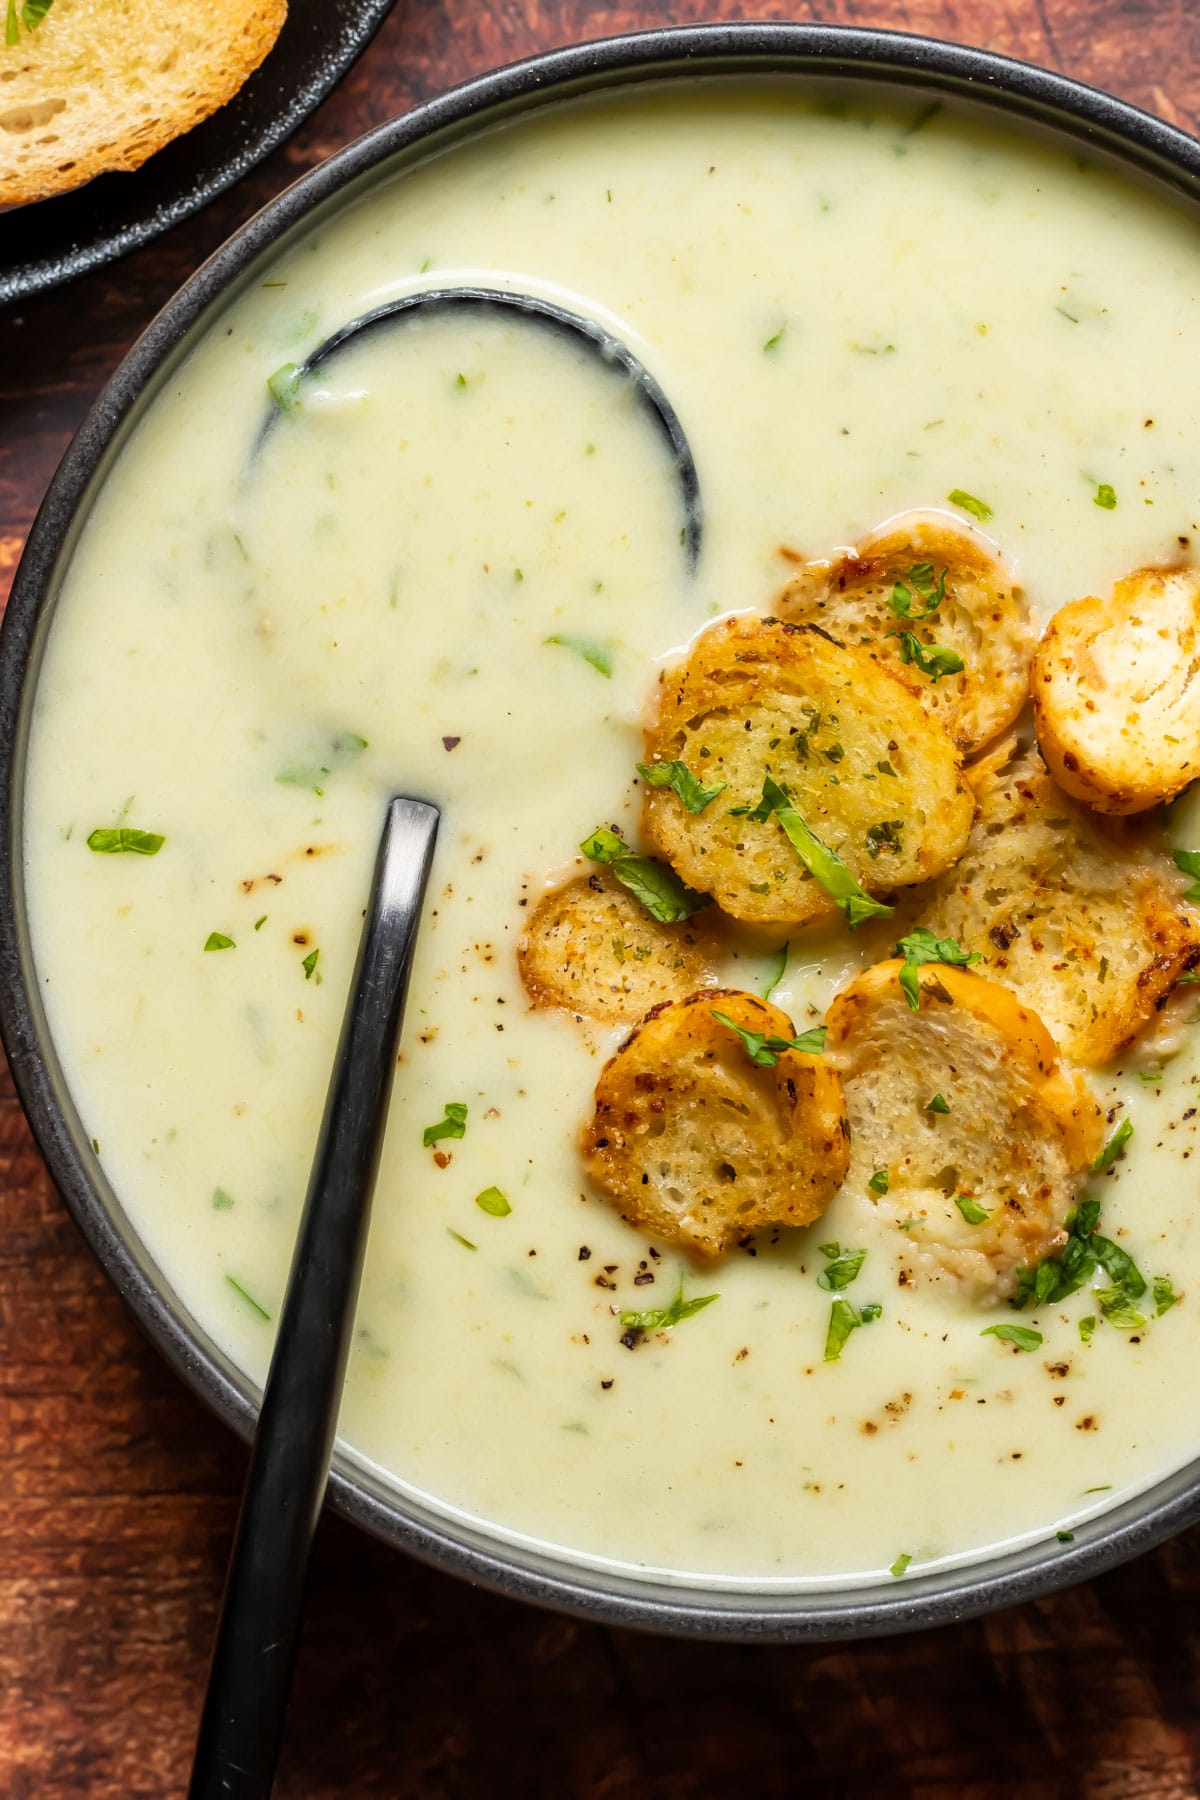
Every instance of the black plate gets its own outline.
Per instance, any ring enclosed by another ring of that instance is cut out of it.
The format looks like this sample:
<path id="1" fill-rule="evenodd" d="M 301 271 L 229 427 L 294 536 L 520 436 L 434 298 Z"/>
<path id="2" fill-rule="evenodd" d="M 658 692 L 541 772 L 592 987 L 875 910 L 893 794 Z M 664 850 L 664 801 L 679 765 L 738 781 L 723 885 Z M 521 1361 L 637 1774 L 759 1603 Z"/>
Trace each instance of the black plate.
<path id="1" fill-rule="evenodd" d="M 102 175 L 76 191 L 0 215 L 0 305 L 55 287 L 133 250 L 190 216 L 268 155 L 317 107 L 370 41 L 391 6 L 391 0 L 290 0 L 287 17 L 275 45 L 235 97 L 209 118 L 162 149 L 136 172 Z"/>

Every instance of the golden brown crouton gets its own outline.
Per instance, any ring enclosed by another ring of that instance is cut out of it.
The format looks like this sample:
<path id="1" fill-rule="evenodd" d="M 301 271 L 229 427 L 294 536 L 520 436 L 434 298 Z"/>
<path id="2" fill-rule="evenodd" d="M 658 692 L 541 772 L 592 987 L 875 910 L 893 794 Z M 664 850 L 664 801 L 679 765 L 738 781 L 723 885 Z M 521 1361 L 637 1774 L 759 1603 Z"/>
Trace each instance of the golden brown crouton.
<path id="1" fill-rule="evenodd" d="M 536 1006 L 553 1007 L 611 1023 L 636 1023 L 654 1004 L 693 993 L 707 981 L 715 981 L 706 957 L 708 937 L 703 925 L 691 919 L 672 925 L 658 924 L 628 890 L 606 873 L 599 871 L 578 877 L 545 896 L 529 918 L 518 947 L 518 963 L 524 985 Z"/>
<path id="2" fill-rule="evenodd" d="M 712 1017 L 717 1010 L 748 1031 L 790 1041 L 796 1034 L 781 1009 L 739 990 L 710 990 L 655 1008 L 608 1063 L 596 1087 L 596 1112 L 584 1133 L 584 1157 L 590 1177 L 626 1220 L 703 1257 L 713 1259 L 760 1226 L 804 1226 L 820 1215 L 839 1185 L 848 1163 L 847 1128 L 840 1081 L 821 1056 L 779 1049 L 774 1067 L 753 1063 L 739 1035 Z"/>
<path id="3" fill-rule="evenodd" d="M 642 829 L 690 886 L 713 895 L 725 912 L 744 921 L 798 924 L 835 915 L 838 904 L 789 843 L 776 815 L 753 818 L 767 776 L 786 790 L 804 823 L 871 896 L 926 880 L 955 862 L 967 838 L 974 805 L 959 776 L 957 754 L 945 733 L 901 682 L 865 651 L 841 647 L 819 629 L 743 615 L 721 621 L 696 640 L 686 661 L 662 676 L 656 714 L 646 733 L 646 762 L 682 761 L 705 785 L 727 784 L 719 796 L 694 814 L 667 788 L 646 788 Z"/>
<path id="4" fill-rule="evenodd" d="M 895 672 L 903 671 L 927 710 L 936 717 L 965 755 L 984 747 L 1014 722 L 1026 699 L 1032 642 L 1021 590 L 980 535 L 946 518 L 913 515 L 869 536 L 857 550 L 805 566 L 781 594 L 775 609 L 785 621 L 820 624 L 841 642 L 866 648 Z M 921 671 L 934 645 L 953 651 L 962 664 L 961 672 Z M 905 634 L 916 637 L 919 653 Z"/>
<path id="5" fill-rule="evenodd" d="M 906 1234 L 898 1242 L 907 1279 L 919 1271 L 952 1276 L 979 1295 L 1001 1296 L 1011 1290 L 1017 1270 L 1055 1252 L 1066 1241 L 1063 1225 L 1080 1183 L 1104 1143 L 1105 1118 L 1082 1076 L 1064 1076 L 1053 1040 L 1042 1023 L 1010 990 L 969 970 L 927 964 L 917 971 L 919 1007 L 912 1010 L 898 980 L 903 963 L 895 959 L 865 970 L 835 997 L 828 1016 L 828 1053 L 842 1075 L 851 1126 L 850 1188 L 875 1197 L 877 1206 Z"/>
<path id="6" fill-rule="evenodd" d="M 231 100 L 273 46 L 286 17 L 286 0 L 130 0 L 56 0 L 34 26 L 27 6 L 8 7 L 5 43 L 0 46 L 0 208 L 18 205 L 75 187 L 106 171 L 136 169 L 163 146 Z"/>
<path id="7" fill-rule="evenodd" d="M 1138 823 L 1102 819 L 1061 793 L 1034 748 L 1020 753 L 1011 742 L 969 772 L 980 807 L 965 853 L 957 866 L 916 898 L 897 931 L 918 921 L 983 957 L 982 969 L 1013 988 L 1040 1015 L 1069 1059 L 1090 1066 L 1106 1063 L 1127 1048 L 1164 1003 L 1181 974 L 1200 964 L 1200 916 L 1179 899 L 1184 882 L 1162 850 L 1158 837 Z"/>
<path id="8" fill-rule="evenodd" d="M 1036 651 L 1032 684 L 1036 730 L 1045 759 L 1062 788 L 1106 814 L 1134 814 L 1171 799 L 1200 774 L 1200 573 L 1183 569 L 1143 568 L 1118 581 L 1109 600 L 1090 597 L 1068 603 L 1054 616 Z"/>

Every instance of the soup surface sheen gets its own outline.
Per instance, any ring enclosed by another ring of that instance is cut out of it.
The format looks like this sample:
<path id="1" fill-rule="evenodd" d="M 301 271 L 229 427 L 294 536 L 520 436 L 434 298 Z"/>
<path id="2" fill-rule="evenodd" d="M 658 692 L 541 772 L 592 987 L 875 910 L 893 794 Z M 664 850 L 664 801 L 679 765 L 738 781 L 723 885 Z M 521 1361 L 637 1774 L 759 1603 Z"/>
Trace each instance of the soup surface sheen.
<path id="1" fill-rule="evenodd" d="M 1184 1297 L 1141 1332 L 1077 1332 L 1087 1293 L 1039 1315 L 1045 1346 L 1029 1355 L 980 1332 L 997 1318 L 938 1286 L 897 1287 L 895 1253 L 860 1198 L 842 1193 L 816 1228 L 685 1274 L 687 1294 L 721 1297 L 668 1335 L 623 1347 L 618 1312 L 668 1303 L 682 1259 L 629 1229 L 583 1185 L 575 1142 L 603 1059 L 619 1038 L 528 1007 L 513 954 L 528 909 L 600 821 L 636 830 L 641 713 L 661 660 L 722 612 L 768 606 L 789 572 L 780 547 L 818 557 L 899 512 L 974 494 L 1041 616 L 1144 562 L 1179 556 L 1200 495 L 1200 235 L 1184 209 L 1058 147 L 903 100 L 816 101 L 801 87 L 725 83 L 637 93 L 547 110 L 372 185 L 265 266 L 175 371 L 108 476 L 69 570 L 39 685 L 27 797 L 27 873 L 40 989 L 75 1099 L 101 1165 L 178 1295 L 245 1370 L 264 1376 L 352 964 L 384 798 L 394 790 L 434 798 L 445 811 L 398 1072 L 341 1426 L 343 1443 L 443 1509 L 584 1557 L 732 1584 L 800 1586 L 878 1578 L 905 1552 L 913 1571 L 1063 1529 L 1179 1465 L 1200 1449 L 1200 1240 L 1193 1219 L 1196 1057 L 1182 1053 L 1156 1083 L 1119 1070 L 1098 1091 L 1124 1100 L 1136 1129 L 1128 1155 L 1097 1183 L 1106 1230 Z M 660 437 L 623 382 L 567 342 L 519 321 L 444 316 L 375 335 L 331 362 L 255 448 L 272 406 L 265 382 L 347 321 L 399 294 L 457 283 L 516 286 L 599 318 L 635 348 L 674 402 L 697 457 L 705 508 L 704 552 L 693 576 L 680 549 L 681 502 Z M 797 936 L 775 998 L 804 1030 L 857 960 L 842 930 Z M 836 1238 L 869 1252 L 852 1297 L 884 1310 L 828 1364 L 819 1243 Z M 165 836 L 157 856 L 92 854 L 88 834 L 121 823 Z M 465 1137 L 422 1145 L 448 1101 L 468 1105 Z M 773 962 L 759 951 L 730 962 L 730 984 L 760 989 Z M 1176 842 L 1196 842 L 1186 801 L 1171 822 Z M 512 1205 L 498 1218 L 475 1204 L 494 1185 Z"/>

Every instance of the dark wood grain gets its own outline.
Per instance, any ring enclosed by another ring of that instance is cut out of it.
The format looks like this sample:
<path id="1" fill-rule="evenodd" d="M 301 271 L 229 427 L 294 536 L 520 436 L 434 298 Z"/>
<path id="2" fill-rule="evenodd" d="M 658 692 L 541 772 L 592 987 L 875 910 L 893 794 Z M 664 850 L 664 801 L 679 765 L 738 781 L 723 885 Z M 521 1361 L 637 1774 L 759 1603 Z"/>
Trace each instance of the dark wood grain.
<path id="1" fill-rule="evenodd" d="M 1194 1533 L 1090 1586 L 973 1624 L 860 1648 L 760 1649 L 680 1645 L 569 1622 L 487 1596 L 405 1561 L 332 1519 L 322 1528 L 278 1794 L 285 1800 L 528 1797 L 911 1796 L 915 1800 L 1179 1800 L 1200 1794 L 1200 1534 Z M 181 1793 L 243 1464 L 242 1451 L 175 1382 L 141 1340 L 60 1207 L 6 1078 L 0 1084 L 0 1794 L 8 1800 L 135 1800 Z M 373 124 L 471 74 L 539 49 L 619 30 L 716 17 L 816 17 L 810 5 L 588 5 L 585 0 L 401 0 L 360 64 L 287 146 L 201 215 L 127 261 L 0 317 L 0 599 L 56 460 L 106 377 L 157 308 L 208 252 L 284 184 Z M 929 32 L 1039 61 L 1107 87 L 1189 129 L 1200 119 L 1200 11 L 1191 0 L 920 0 L 877 6 L 842 0 L 819 17 Z"/>

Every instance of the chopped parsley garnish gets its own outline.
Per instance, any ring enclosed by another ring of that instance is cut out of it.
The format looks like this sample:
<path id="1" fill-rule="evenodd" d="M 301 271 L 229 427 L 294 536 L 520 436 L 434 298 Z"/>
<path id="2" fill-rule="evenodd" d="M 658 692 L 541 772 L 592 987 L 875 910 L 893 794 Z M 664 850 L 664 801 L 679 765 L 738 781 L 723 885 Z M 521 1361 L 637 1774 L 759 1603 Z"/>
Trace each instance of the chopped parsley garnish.
<path id="1" fill-rule="evenodd" d="M 320 954 L 319 947 L 310 952 L 302 961 L 302 966 L 306 981 L 312 979 L 316 973 Z"/>
<path id="2" fill-rule="evenodd" d="M 872 1302 L 863 1304 L 860 1310 L 860 1318 L 863 1325 L 873 1322 L 882 1316 L 883 1308 L 881 1303 Z"/>
<path id="3" fill-rule="evenodd" d="M 267 386 L 274 403 L 285 413 L 291 414 L 297 405 L 303 374 L 301 367 L 292 362 L 283 365 L 267 378 Z"/>
<path id="4" fill-rule="evenodd" d="M 1109 1323 L 1122 1330 L 1136 1330 L 1145 1325 L 1146 1319 L 1134 1303 L 1125 1289 L 1119 1286 L 1095 1289 L 1095 1296 L 1100 1305 L 1101 1312 Z"/>
<path id="5" fill-rule="evenodd" d="M 848 924 L 852 929 L 870 917 L 890 914 L 895 908 L 876 901 L 866 894 L 842 859 L 813 832 L 793 806 L 786 790 L 769 775 L 764 779 L 761 802 L 747 816 L 763 822 L 773 813 L 804 865 L 841 909 Z"/>
<path id="6" fill-rule="evenodd" d="M 966 1223 L 973 1225 L 978 1225 L 988 1221 L 991 1213 L 970 1196 L 965 1194 L 957 1194 L 955 1198 L 955 1204 Z"/>
<path id="7" fill-rule="evenodd" d="M 869 854 L 873 860 L 877 859 L 884 848 L 895 854 L 899 854 L 902 848 L 901 837 L 905 822 L 901 820 L 880 821 L 869 827 L 866 833 L 866 843 Z"/>
<path id="8" fill-rule="evenodd" d="M 1035 1305 L 1056 1304 L 1086 1284 L 1099 1263 L 1092 1241 L 1099 1218 L 1100 1202 L 1093 1199 L 1083 1201 L 1067 1217 L 1068 1242 L 1058 1257 L 1045 1259 L 1034 1269 L 1023 1269 L 1018 1272 L 1015 1290 L 1009 1305 L 1021 1311 L 1031 1299 Z"/>
<path id="9" fill-rule="evenodd" d="M 677 1292 L 667 1307 L 642 1311 L 625 1311 L 620 1314 L 620 1325 L 624 1332 L 641 1332 L 671 1329 L 684 1320 L 691 1317 L 718 1299 L 720 1295 L 716 1293 L 684 1299 L 684 1275 L 681 1269 Z"/>
<path id="10" fill-rule="evenodd" d="M 913 565 L 908 572 L 908 581 L 911 587 L 898 579 L 894 585 L 889 603 L 894 615 L 917 622 L 927 618 L 937 610 L 945 596 L 945 586 L 948 569 L 944 568 L 936 582 L 933 565 L 927 561 Z M 921 601 L 921 611 L 912 611 L 916 599 Z"/>
<path id="11" fill-rule="evenodd" d="M 981 960 L 979 953 L 966 951 L 952 937 L 939 938 L 927 927 L 917 927 L 898 941 L 893 954 L 903 957 L 904 965 L 899 973 L 899 982 L 911 1010 L 920 1010 L 920 983 L 916 972 L 918 967 L 931 963 L 957 967 L 968 967 Z"/>
<path id="12" fill-rule="evenodd" d="M 1094 496 L 1094 504 L 1106 510 L 1114 510 L 1117 505 L 1117 497 L 1112 486 L 1106 483 L 1099 483 Z"/>
<path id="13" fill-rule="evenodd" d="M 912 1562 L 912 1554 L 905 1552 L 900 1552 L 890 1566 L 889 1571 L 890 1575 L 898 1579 L 905 1575 Z"/>
<path id="14" fill-rule="evenodd" d="M 87 839 L 87 847 L 92 851 L 105 854 L 132 853 L 148 856 L 156 855 L 165 841 L 164 835 L 122 826 L 114 828 L 98 828 L 92 831 Z"/>
<path id="15" fill-rule="evenodd" d="M 889 1190 L 889 1174 L 887 1169 L 878 1169 L 870 1177 L 867 1184 L 869 1192 L 877 1196 L 885 1195 Z"/>
<path id="16" fill-rule="evenodd" d="M 228 1284 L 251 1309 L 256 1314 L 264 1321 L 269 1321 L 271 1315 L 231 1274 L 226 1273 L 225 1279 Z"/>
<path id="17" fill-rule="evenodd" d="M 678 796 L 690 814 L 700 814 L 728 785 L 723 782 L 710 786 L 703 785 L 681 760 L 674 760 L 663 763 L 651 764 L 637 763 L 637 770 L 650 787 L 657 788 L 668 788 Z"/>
<path id="18" fill-rule="evenodd" d="M 1061 1529 L 1056 1531 L 1056 1540 L 1062 1543 L 1070 1543 L 1074 1541 L 1075 1535 L 1073 1532 Z"/>
<path id="19" fill-rule="evenodd" d="M 786 321 L 775 333 L 764 342 L 763 347 L 764 354 L 773 352 L 780 344 L 786 332 Z"/>
<path id="20" fill-rule="evenodd" d="M 452 1102 L 444 1105 L 444 1116 L 442 1120 L 425 1128 L 422 1135 L 422 1142 L 425 1147 L 429 1147 L 444 1139 L 461 1139 L 465 1136 L 468 1107 L 466 1103 Z"/>
<path id="21" fill-rule="evenodd" d="M 1200 901 L 1200 851 L 1176 850 L 1173 854 L 1173 859 L 1178 869 L 1183 873 L 1193 878 L 1194 885 L 1185 891 L 1182 898 L 1190 902 Z M 1197 976 L 1193 971 L 1179 977 L 1179 981 L 1196 980 Z"/>
<path id="22" fill-rule="evenodd" d="M 1097 1233 L 1101 1202 L 1091 1199 L 1083 1201 L 1067 1218 L 1068 1242 L 1059 1257 L 1046 1259 L 1034 1269 L 1020 1270 L 1010 1305 L 1019 1311 L 1032 1301 L 1034 1305 L 1056 1304 L 1089 1282 L 1099 1269 L 1104 1271 L 1112 1286 L 1094 1290 L 1103 1317 L 1119 1329 L 1134 1330 L 1147 1322 L 1137 1303 L 1146 1292 L 1147 1282 L 1135 1263 L 1119 1245 Z M 1080 1323 L 1081 1341 L 1088 1343 L 1096 1326 L 1095 1316 Z"/>
<path id="23" fill-rule="evenodd" d="M 512 1208 L 507 1196 L 497 1186 L 490 1186 L 476 1196 L 475 1203 L 480 1210 L 494 1217 L 504 1217 L 511 1214 Z"/>
<path id="24" fill-rule="evenodd" d="M 818 1286 L 827 1291 L 839 1291 L 850 1285 L 858 1276 L 867 1255 L 866 1249 L 854 1250 L 843 1250 L 837 1242 L 819 1246 L 822 1254 L 827 1258 L 827 1265 L 817 1277 Z"/>
<path id="25" fill-rule="evenodd" d="M 209 935 L 204 945 L 204 952 L 213 952 L 235 947 L 235 941 L 230 937 L 214 930 Z"/>
<path id="26" fill-rule="evenodd" d="M 1019 1350 L 1025 1352 L 1033 1352 L 1041 1346 L 1044 1340 L 1042 1334 L 1037 1330 L 1005 1322 L 991 1325 L 982 1331 L 981 1335 L 993 1335 L 1002 1340 L 1011 1343 Z"/>
<path id="27" fill-rule="evenodd" d="M 942 1115 L 949 1114 L 951 1110 L 950 1105 L 943 1094 L 939 1091 L 926 1104 L 924 1110 L 927 1112 Z"/>
<path id="28" fill-rule="evenodd" d="M 544 640 L 545 644 L 565 647 L 579 656 L 604 677 L 611 678 L 613 671 L 613 646 L 609 643 L 570 634 L 553 634 Z"/>
<path id="29" fill-rule="evenodd" d="M 262 926 L 266 923 L 268 915 L 261 915 L 254 923 L 253 929 L 256 933 L 261 930 Z"/>
<path id="30" fill-rule="evenodd" d="M 782 981 L 786 972 L 790 950 L 790 942 L 784 942 L 775 954 L 770 965 L 768 974 L 763 986 L 762 997 L 768 1001 L 772 994 Z"/>
<path id="31" fill-rule="evenodd" d="M 1155 1304 L 1155 1316 L 1160 1317 L 1179 1302 L 1180 1296 L 1175 1293 L 1169 1277 L 1156 1275 L 1152 1280 L 1152 1291 Z"/>
<path id="32" fill-rule="evenodd" d="M 1131 1121 L 1127 1118 L 1121 1121 L 1104 1146 L 1092 1165 L 1093 1172 L 1100 1172 L 1109 1168 L 1123 1155 L 1125 1148 L 1132 1136 L 1134 1128 Z"/>
<path id="33" fill-rule="evenodd" d="M 218 1186 L 213 1191 L 211 1204 L 214 1210 L 231 1210 L 235 1204 L 233 1197 L 225 1190 Z"/>
<path id="34" fill-rule="evenodd" d="M 990 505 L 960 488 L 954 488 L 947 496 L 948 502 L 961 508 L 983 523 L 993 518 L 993 510 Z"/>
<path id="35" fill-rule="evenodd" d="M 850 1303 L 843 1299 L 837 1299 L 832 1304 L 823 1356 L 823 1360 L 827 1362 L 839 1360 L 842 1351 L 852 1331 L 860 1326 L 861 1318 Z"/>
<path id="36" fill-rule="evenodd" d="M 307 759 L 278 771 L 275 778 L 279 783 L 309 789 L 319 797 L 324 797 L 326 781 L 335 771 L 356 759 L 369 747 L 366 739 L 353 732 L 341 731 L 313 750 Z"/>
<path id="37" fill-rule="evenodd" d="M 606 827 L 598 827 L 580 846 L 582 853 L 592 861 L 610 868 L 615 878 L 625 886 L 654 918 L 663 923 L 676 923 L 711 903 L 711 896 L 698 893 L 687 887 L 669 867 L 649 857 L 633 852 L 619 833 Z"/>
<path id="38" fill-rule="evenodd" d="M 837 1361 L 852 1331 L 877 1319 L 883 1308 L 876 1303 L 869 1303 L 859 1312 L 845 1298 L 837 1298 L 832 1303 L 823 1356 L 825 1362 Z"/>
<path id="39" fill-rule="evenodd" d="M 962 657 L 954 650 L 946 646 L 936 644 L 924 645 L 914 632 L 905 630 L 898 633 L 900 658 L 903 663 L 915 665 L 921 673 L 928 675 L 935 684 L 942 676 L 962 672 L 965 667 Z"/>
<path id="40" fill-rule="evenodd" d="M 820 1054 L 824 1048 L 827 1030 L 824 1026 L 816 1027 L 792 1040 L 775 1035 L 759 1033 L 743 1028 L 725 1014 L 715 1010 L 710 1013 L 714 1020 L 740 1037 L 747 1055 L 753 1063 L 766 1067 L 777 1066 L 779 1054 L 790 1050 L 812 1055 Z"/>
<path id="41" fill-rule="evenodd" d="M 18 15 L 16 0 L 8 0 L 5 30 L 5 44 L 10 47 L 16 45 L 19 39 L 19 20 L 29 32 L 35 31 L 40 25 L 53 4 L 53 0 L 25 0 Z"/>
<path id="42" fill-rule="evenodd" d="M 1078 1328 L 1081 1341 L 1085 1345 L 1090 1344 L 1096 1328 L 1097 1320 L 1095 1315 L 1087 1315 L 1079 1320 Z"/>
<path id="43" fill-rule="evenodd" d="M 463 1247 L 473 1252 L 477 1250 L 477 1245 L 460 1233 L 452 1228 L 447 1227 L 448 1235 Z"/>

